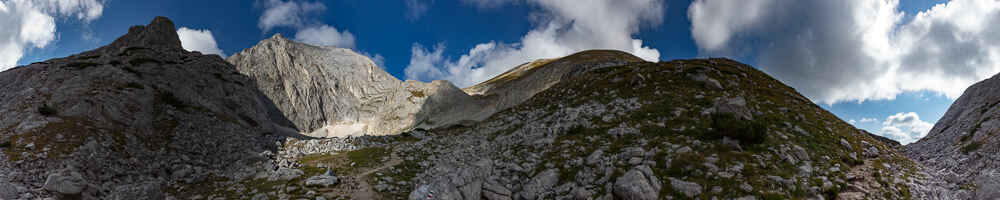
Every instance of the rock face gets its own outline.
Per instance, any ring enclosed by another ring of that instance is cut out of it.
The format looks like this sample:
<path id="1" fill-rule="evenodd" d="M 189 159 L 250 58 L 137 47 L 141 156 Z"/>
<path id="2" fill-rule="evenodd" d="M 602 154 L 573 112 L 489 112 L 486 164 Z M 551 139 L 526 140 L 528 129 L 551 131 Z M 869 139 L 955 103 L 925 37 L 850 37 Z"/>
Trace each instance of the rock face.
<path id="1" fill-rule="evenodd" d="M 415 128 L 430 128 L 458 123 L 464 120 L 483 119 L 491 113 L 479 114 L 479 101 L 465 94 L 446 81 L 427 83 L 413 81 L 401 82 L 377 66 L 369 59 L 348 49 L 307 45 L 289 40 L 276 33 L 272 38 L 263 41 L 228 58 L 228 62 L 234 64 L 239 72 L 256 80 L 258 86 L 295 125 L 300 131 L 312 136 L 322 137 L 356 135 L 377 135 L 396 134 Z"/>
<path id="2" fill-rule="evenodd" d="M 269 169 L 270 159 L 259 154 L 277 149 L 273 141 L 283 133 L 280 128 L 291 125 L 268 99 L 254 87 L 254 80 L 237 72 L 235 68 L 217 56 L 183 51 L 172 22 L 168 18 L 157 17 L 149 25 L 132 27 L 127 34 L 104 47 L 63 58 L 58 58 L 11 69 L 0 73 L 0 185 L 15 188 L 16 194 L 0 194 L 0 198 L 14 196 L 26 199 L 44 198 L 56 194 L 98 199 L 139 197 L 156 199 L 159 192 L 178 182 L 200 182 L 214 177 L 236 179 L 253 175 L 256 171 Z M 88 190 L 99 191 L 92 196 L 86 195 Z M 59 171 L 66 168 L 75 169 L 68 172 Z"/>
<path id="3" fill-rule="evenodd" d="M 946 112 L 925 137 L 914 143 L 905 146 L 906 154 L 911 158 L 930 168 L 931 172 L 956 185 L 962 185 L 958 192 L 972 193 L 971 198 L 976 199 L 996 199 L 1000 198 L 1000 165 L 996 160 L 1000 159 L 1000 135 L 995 134 L 1000 130 L 1000 110 L 997 105 L 1000 101 L 1000 78 L 996 75 L 971 86 L 952 104 Z"/>

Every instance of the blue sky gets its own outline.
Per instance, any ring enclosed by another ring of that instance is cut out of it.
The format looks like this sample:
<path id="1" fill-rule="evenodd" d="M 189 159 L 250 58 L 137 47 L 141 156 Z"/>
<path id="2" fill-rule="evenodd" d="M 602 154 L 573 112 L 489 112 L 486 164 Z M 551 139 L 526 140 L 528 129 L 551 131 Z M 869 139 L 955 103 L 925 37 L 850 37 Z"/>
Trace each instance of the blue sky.
<path id="1" fill-rule="evenodd" d="M 462 87 L 485 79 L 519 63 L 534 59 L 560 56 L 586 48 L 606 48 L 623 50 L 653 61 L 705 57 L 729 57 L 755 66 L 790 85 L 839 117 L 871 132 L 910 142 L 922 136 L 967 86 L 999 72 L 997 34 L 987 31 L 998 20 L 961 20 L 970 18 L 996 19 L 1000 3 L 983 0 L 886 0 L 804 1 L 634 0 L 581 2 L 561 0 L 469 0 L 311 1 L 265 0 L 249 1 L 125 1 L 69 0 L 61 2 L 74 9 L 54 9 L 26 0 L 0 0 L 8 9 L 0 9 L 1 23 L 27 22 L 22 11 L 37 10 L 55 20 L 53 37 L 33 40 L 18 39 L 33 25 L 20 25 L 21 32 L 0 32 L 0 45 L 7 43 L 23 51 L 15 62 L 20 65 L 73 54 L 107 44 L 126 32 L 129 26 L 146 24 L 155 16 L 168 16 L 177 26 L 199 31 L 207 48 L 217 48 L 225 55 L 231 55 L 277 33 L 304 42 L 350 48 L 373 58 L 390 73 L 400 79 L 446 79 Z M 949 56 L 948 50 L 980 51 L 969 56 Z M 269 11 L 281 20 L 265 23 Z M 294 12 L 276 12 L 284 6 Z M 313 30 L 313 36 L 296 35 Z M 975 45 L 956 41 L 978 41 Z M 939 3 L 939 10 L 928 10 Z"/>

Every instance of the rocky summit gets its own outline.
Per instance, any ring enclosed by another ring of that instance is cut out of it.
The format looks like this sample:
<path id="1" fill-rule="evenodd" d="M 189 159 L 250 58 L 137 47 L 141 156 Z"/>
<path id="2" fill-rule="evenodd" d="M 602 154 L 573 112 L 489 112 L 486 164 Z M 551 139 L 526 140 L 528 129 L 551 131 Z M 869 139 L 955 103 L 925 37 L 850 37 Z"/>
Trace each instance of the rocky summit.
<path id="1" fill-rule="evenodd" d="M 969 88 L 924 140 L 905 146 L 853 127 L 815 104 L 787 85 L 748 65 L 722 58 L 648 62 L 622 51 L 590 50 L 559 58 L 544 59 L 523 64 L 484 82 L 462 90 L 446 81 L 421 82 L 397 80 L 366 57 L 349 49 L 304 44 L 275 35 L 224 60 L 218 56 L 183 50 L 171 20 L 157 16 L 148 26 L 136 26 L 107 46 L 63 58 L 53 59 L 0 72 L 0 199 L 487 199 L 492 200 L 531 199 L 995 199 L 997 183 L 993 132 L 997 131 L 995 77 Z"/>

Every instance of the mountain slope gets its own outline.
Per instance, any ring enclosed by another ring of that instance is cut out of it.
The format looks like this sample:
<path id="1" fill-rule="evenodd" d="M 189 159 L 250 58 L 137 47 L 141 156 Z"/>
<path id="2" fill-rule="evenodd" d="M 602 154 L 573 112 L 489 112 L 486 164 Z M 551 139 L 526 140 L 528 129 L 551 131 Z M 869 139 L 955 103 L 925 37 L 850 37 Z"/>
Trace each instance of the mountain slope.
<path id="1" fill-rule="evenodd" d="M 270 170 L 270 158 L 259 153 L 278 150 L 273 142 L 281 131 L 275 127 L 289 125 L 269 100 L 253 87 L 254 81 L 236 72 L 234 67 L 215 55 L 204 55 L 183 50 L 172 21 L 158 16 L 148 26 L 135 26 L 110 45 L 64 58 L 57 58 L 0 72 L 0 195 L 0 199 L 38 199 L 55 196 L 89 199 L 162 199 L 165 191 L 181 183 L 193 183 L 213 179 L 241 178 L 254 175 L 257 170 Z"/>
<path id="2" fill-rule="evenodd" d="M 413 128 L 442 126 L 462 122 L 463 118 L 474 115 L 477 102 L 463 93 L 446 81 L 427 83 L 413 81 L 403 82 L 393 77 L 376 65 L 369 59 L 348 49 L 316 46 L 294 42 L 277 34 L 271 38 L 263 41 L 228 58 L 228 62 L 234 64 L 240 72 L 256 80 L 258 88 L 274 101 L 283 113 L 290 118 L 299 130 L 313 136 L 323 137 L 355 135 L 377 135 L 396 134 Z"/>
<path id="3" fill-rule="evenodd" d="M 460 126 L 408 132 L 400 136 L 382 138 L 360 150 L 337 153 L 315 153 L 295 157 L 305 170 L 331 165 L 351 179 L 343 185 L 318 189 L 318 194 L 329 198 L 362 194 L 383 199 L 566 199 L 713 199 L 803 199 L 807 198 L 872 199 L 930 199 L 952 197 L 916 165 L 888 145 L 838 119 L 782 83 L 751 67 L 727 59 L 699 59 L 656 63 L 627 62 L 599 67 L 588 65 L 568 65 L 574 72 L 517 105 L 501 111 L 480 122 Z M 629 57 L 611 57 L 603 63 L 614 63 Z M 345 155 L 366 155 L 365 159 L 344 159 Z M 374 173 L 359 173 L 355 162 Z M 608 54 L 599 50 L 579 53 L 584 57 L 590 53 Z"/>
<path id="4" fill-rule="evenodd" d="M 496 112 L 515 106 L 527 100 L 533 96 L 564 80 L 570 79 L 575 75 L 590 70 L 613 66 L 618 66 L 633 62 L 642 62 L 643 60 L 630 54 L 614 50 L 588 50 L 556 59 L 542 59 L 520 65 L 484 82 L 462 89 L 467 93 L 484 100 L 486 105 L 483 109 L 490 110 Z"/>
<path id="5" fill-rule="evenodd" d="M 961 191 L 974 193 L 973 199 L 995 199 L 1000 198 L 1000 163 L 995 162 L 1000 159 L 1000 137 L 995 133 L 1000 132 L 1000 110 L 997 105 L 1000 101 L 1000 77 L 995 76 L 977 83 L 969 87 L 951 106 L 925 137 L 914 143 L 907 145 L 905 149 L 908 156 L 926 166 L 950 182 L 962 186 Z"/>

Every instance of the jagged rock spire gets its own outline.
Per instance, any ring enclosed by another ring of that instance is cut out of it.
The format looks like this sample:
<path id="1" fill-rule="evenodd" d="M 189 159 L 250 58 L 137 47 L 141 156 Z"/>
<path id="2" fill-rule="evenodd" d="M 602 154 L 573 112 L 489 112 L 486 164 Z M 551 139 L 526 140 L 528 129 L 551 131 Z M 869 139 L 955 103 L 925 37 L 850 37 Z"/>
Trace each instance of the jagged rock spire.
<path id="1" fill-rule="evenodd" d="M 119 48 L 136 46 L 151 47 L 182 48 L 181 43 L 177 34 L 174 23 L 170 19 L 161 16 L 157 16 L 147 26 L 134 26 L 129 29 L 128 33 L 115 40 L 110 46 Z"/>

